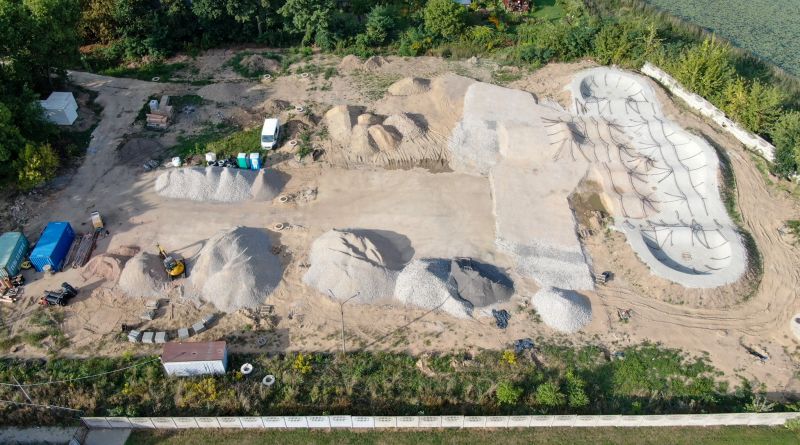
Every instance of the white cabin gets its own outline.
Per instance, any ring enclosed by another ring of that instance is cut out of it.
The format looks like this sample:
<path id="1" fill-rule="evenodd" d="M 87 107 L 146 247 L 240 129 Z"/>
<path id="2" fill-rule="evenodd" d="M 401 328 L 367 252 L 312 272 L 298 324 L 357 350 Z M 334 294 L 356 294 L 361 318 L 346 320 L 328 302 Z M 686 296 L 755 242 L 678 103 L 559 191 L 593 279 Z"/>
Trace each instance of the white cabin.
<path id="1" fill-rule="evenodd" d="M 39 101 L 44 111 L 44 115 L 47 120 L 58 125 L 72 125 L 78 116 L 77 112 L 78 106 L 72 93 L 68 92 L 54 92 L 45 100 Z"/>

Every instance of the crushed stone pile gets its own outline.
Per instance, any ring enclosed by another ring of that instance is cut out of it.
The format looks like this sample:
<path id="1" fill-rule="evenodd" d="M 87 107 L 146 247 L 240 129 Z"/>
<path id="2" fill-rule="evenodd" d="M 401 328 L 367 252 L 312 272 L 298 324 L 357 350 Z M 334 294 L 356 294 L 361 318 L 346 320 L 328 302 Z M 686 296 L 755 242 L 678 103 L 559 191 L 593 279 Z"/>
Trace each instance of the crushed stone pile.
<path id="1" fill-rule="evenodd" d="M 306 284 L 327 295 L 331 292 L 336 299 L 345 300 L 359 293 L 353 301 L 361 303 L 368 303 L 391 298 L 397 276 L 397 270 L 403 266 L 405 254 L 377 235 L 368 231 L 331 230 L 322 235 L 313 242 L 309 255 L 310 267 L 302 279 Z"/>
<path id="2" fill-rule="evenodd" d="M 232 229 L 221 231 L 208 240 L 200 252 L 190 271 L 188 296 L 213 304 L 219 310 L 230 313 L 245 308 L 254 308 L 263 303 L 278 285 L 282 277 L 283 267 L 278 257 L 272 253 L 272 242 L 268 233 L 261 229 L 245 227 L 237 227 Z"/>
<path id="3" fill-rule="evenodd" d="M 396 96 L 406 96 L 424 93 L 430 90 L 430 81 L 431 80 L 413 77 L 408 77 L 400 80 L 391 85 L 388 89 L 389 94 Z"/>
<path id="4" fill-rule="evenodd" d="M 160 175 L 155 182 L 155 190 L 159 195 L 164 197 L 197 201 L 230 202 L 235 202 L 253 199 L 260 200 L 270 200 L 276 197 L 280 190 L 277 173 L 273 171 L 264 169 L 258 171 L 219 167 L 193 167 L 172 169 Z"/>
<path id="5" fill-rule="evenodd" d="M 591 321 L 592 313 L 591 304 L 585 296 L 573 291 L 550 287 L 546 287 L 540 290 L 533 296 L 532 301 L 534 307 L 546 325 L 557 331 L 565 333 L 574 333 L 582 329 Z"/>
<path id="6" fill-rule="evenodd" d="M 118 287 L 129 296 L 134 297 L 142 297 L 151 298 L 163 296 L 169 286 L 169 281 L 161 259 L 159 255 L 146 252 L 140 252 L 127 261 L 119 277 Z"/>
<path id="7" fill-rule="evenodd" d="M 450 277 L 457 291 L 459 297 L 469 302 L 475 307 L 484 307 L 506 301 L 514 294 L 514 284 L 507 275 L 494 266 L 476 261 L 470 258 L 459 258 L 451 261 Z"/>
<path id="8" fill-rule="evenodd" d="M 460 318 L 469 318 L 472 314 L 472 304 L 458 296 L 458 288 L 450 276 L 451 265 L 449 260 L 435 259 L 421 259 L 412 261 L 398 275 L 395 290 L 395 297 L 402 303 L 428 310 L 439 310 Z"/>

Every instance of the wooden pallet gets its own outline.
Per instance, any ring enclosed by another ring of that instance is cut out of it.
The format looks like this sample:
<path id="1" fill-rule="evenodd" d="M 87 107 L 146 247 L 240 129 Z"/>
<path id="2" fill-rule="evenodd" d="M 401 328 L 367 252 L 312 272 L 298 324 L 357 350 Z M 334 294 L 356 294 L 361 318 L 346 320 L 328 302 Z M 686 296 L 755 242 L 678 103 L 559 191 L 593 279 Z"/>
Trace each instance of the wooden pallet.
<path id="1" fill-rule="evenodd" d="M 81 236 L 79 244 L 72 261 L 72 268 L 76 268 L 83 267 L 88 261 L 96 245 L 96 243 L 100 230 L 98 229 Z"/>

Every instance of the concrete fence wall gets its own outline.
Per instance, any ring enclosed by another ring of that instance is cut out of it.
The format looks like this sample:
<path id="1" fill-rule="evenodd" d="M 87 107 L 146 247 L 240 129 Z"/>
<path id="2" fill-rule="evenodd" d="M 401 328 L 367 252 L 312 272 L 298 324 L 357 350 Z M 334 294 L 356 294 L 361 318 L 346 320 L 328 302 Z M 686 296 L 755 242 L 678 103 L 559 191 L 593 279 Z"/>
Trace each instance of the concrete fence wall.
<path id="1" fill-rule="evenodd" d="M 539 427 L 650 427 L 687 426 L 780 426 L 792 419 L 800 419 L 800 413 L 735 413 L 729 414 L 679 415 L 651 415 L 631 416 L 617 415 L 491 416 L 408 416 L 404 417 L 356 416 L 343 415 L 339 416 L 241 417 L 85 417 L 81 420 L 90 429 L 122 428 L 127 429 L 187 429 L 191 428 L 214 429 L 316 429 L 343 428 L 351 429 L 420 428 L 496 428 Z"/>
<path id="2" fill-rule="evenodd" d="M 683 100 L 692 108 L 712 120 L 736 138 L 749 149 L 755 151 L 770 162 L 774 161 L 775 147 L 759 136 L 743 128 L 737 123 L 726 117 L 724 112 L 713 105 L 704 98 L 687 90 L 668 74 L 649 62 L 642 67 L 641 72 L 659 82 L 675 95 Z"/>

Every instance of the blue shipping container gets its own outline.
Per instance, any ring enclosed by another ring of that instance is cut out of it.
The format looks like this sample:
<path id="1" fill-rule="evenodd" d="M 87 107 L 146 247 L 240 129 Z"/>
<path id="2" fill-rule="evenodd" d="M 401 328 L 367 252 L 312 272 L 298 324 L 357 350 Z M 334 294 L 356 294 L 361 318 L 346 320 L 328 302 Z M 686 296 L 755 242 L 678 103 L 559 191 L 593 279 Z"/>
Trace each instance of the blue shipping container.
<path id="1" fill-rule="evenodd" d="M 68 222 L 52 222 L 47 225 L 35 247 L 31 253 L 30 260 L 35 269 L 40 272 L 44 271 L 44 267 L 49 265 L 54 272 L 60 271 L 75 237 L 75 233 Z"/>
<path id="2" fill-rule="evenodd" d="M 29 243 L 26 237 L 21 232 L 8 232 L 0 236 L 0 278 L 11 278 L 19 273 L 20 267 L 26 256 L 29 248 Z"/>

